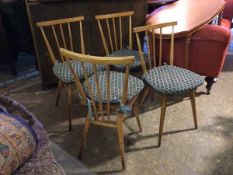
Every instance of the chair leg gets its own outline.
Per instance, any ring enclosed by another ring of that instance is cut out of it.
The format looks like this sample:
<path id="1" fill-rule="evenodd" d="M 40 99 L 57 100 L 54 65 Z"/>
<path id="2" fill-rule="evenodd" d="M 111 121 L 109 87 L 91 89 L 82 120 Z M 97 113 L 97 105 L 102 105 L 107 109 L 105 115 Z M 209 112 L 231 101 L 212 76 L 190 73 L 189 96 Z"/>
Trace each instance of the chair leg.
<path id="1" fill-rule="evenodd" d="M 166 104 L 167 98 L 166 96 L 162 96 L 161 101 L 161 111 L 160 122 L 159 131 L 158 146 L 159 146 L 161 145 L 162 135 L 164 122 L 166 110 Z"/>
<path id="2" fill-rule="evenodd" d="M 57 90 L 57 96 L 55 106 L 58 106 L 59 101 L 61 93 L 62 87 L 63 89 L 64 83 L 63 82 L 59 80 L 59 82 Z"/>
<path id="3" fill-rule="evenodd" d="M 139 132 L 142 132 L 142 128 L 139 116 L 138 108 L 136 105 L 133 109 L 133 111 L 135 118 L 136 118 L 139 129 Z"/>
<path id="4" fill-rule="evenodd" d="M 67 95 L 68 99 L 67 97 L 68 102 L 68 106 L 67 104 L 68 109 L 68 113 L 69 127 L 69 131 L 73 130 L 72 129 L 72 86 L 73 85 L 69 84 L 67 86 Z"/>
<path id="5" fill-rule="evenodd" d="M 142 104 L 148 95 L 149 93 L 149 88 L 146 87 L 146 88 L 140 101 L 139 106 Z"/>
<path id="6" fill-rule="evenodd" d="M 193 117 L 195 129 L 199 128 L 198 127 L 197 122 L 196 109 L 195 98 L 195 94 L 194 89 L 190 94 L 190 98 L 192 107 Z"/>
<path id="7" fill-rule="evenodd" d="M 118 115 L 117 118 L 117 126 L 118 138 L 120 153 L 121 158 L 122 168 L 125 169 L 125 165 L 124 152 L 124 142 L 123 127 L 123 123 L 121 115 Z"/>
<path id="8" fill-rule="evenodd" d="M 82 155 L 84 147 L 86 143 L 88 133 L 90 125 L 90 118 L 91 117 L 87 116 L 85 122 L 84 130 L 83 135 L 82 142 L 81 140 L 81 145 L 78 158 L 79 158 L 79 161 L 82 157 Z"/>

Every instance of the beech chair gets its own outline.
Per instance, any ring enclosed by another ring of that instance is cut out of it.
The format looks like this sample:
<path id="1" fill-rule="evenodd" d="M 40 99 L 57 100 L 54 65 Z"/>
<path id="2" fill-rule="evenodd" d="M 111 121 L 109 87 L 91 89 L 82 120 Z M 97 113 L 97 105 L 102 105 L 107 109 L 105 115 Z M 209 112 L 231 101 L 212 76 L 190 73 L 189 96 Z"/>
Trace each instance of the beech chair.
<path id="1" fill-rule="evenodd" d="M 46 46 L 47 48 L 50 60 L 53 65 L 53 73 L 59 80 L 57 93 L 56 104 L 57 107 L 59 101 L 62 89 L 65 87 L 67 91 L 68 105 L 67 104 L 68 109 L 69 131 L 73 130 L 72 129 L 72 85 L 74 82 L 73 78 L 67 63 L 62 55 L 60 55 L 59 49 L 62 47 L 69 49 L 73 51 L 79 51 L 84 54 L 85 52 L 85 47 L 83 33 L 83 26 L 84 16 L 79 16 L 77 17 L 67 18 L 38 22 L 37 25 L 40 29 Z M 81 66 L 80 62 L 76 61 L 72 61 L 72 65 L 77 73 L 82 80 L 85 76 L 81 70 Z M 88 72 L 88 76 L 93 74 L 91 64 L 86 64 Z M 96 69 L 102 70 L 103 66 Z"/>
<path id="2" fill-rule="evenodd" d="M 158 146 L 162 145 L 161 144 L 162 135 L 165 116 L 167 101 L 167 97 L 170 95 L 174 95 L 187 94 L 190 96 L 193 114 L 193 118 L 195 127 L 197 130 L 196 104 L 195 106 L 195 89 L 204 83 L 204 78 L 197 74 L 188 70 L 179 67 L 173 66 L 174 56 L 174 28 L 177 22 L 171 22 L 167 23 L 152 25 L 137 27 L 133 29 L 136 35 L 137 42 L 138 46 L 138 50 L 143 70 L 143 80 L 146 86 L 142 99 L 142 103 L 146 97 L 150 94 L 159 97 L 161 105 L 161 111 L 159 131 Z M 144 51 L 148 53 L 148 64 L 146 64 L 139 36 L 142 32 L 145 36 L 146 40 L 146 51 Z M 163 49 L 162 45 L 164 40 L 170 40 L 170 48 L 164 52 L 170 52 L 168 59 L 163 58 Z M 169 60 L 169 63 L 165 64 L 162 63 L 163 60 Z M 164 36 L 164 30 L 166 33 Z"/>
<path id="3" fill-rule="evenodd" d="M 138 69 L 140 66 L 140 61 L 139 56 L 137 50 L 133 50 L 132 29 L 132 16 L 134 15 L 134 11 L 125 11 L 127 12 L 122 12 L 109 14 L 97 15 L 95 17 L 98 23 L 98 25 L 102 42 L 102 44 L 104 48 L 106 56 L 110 57 L 133 56 L 135 57 L 134 64 L 130 65 L 130 69 Z M 125 69 L 124 65 L 116 65 L 114 66 L 120 70 L 121 69 Z"/>
<path id="4" fill-rule="evenodd" d="M 134 60 L 134 56 L 124 57 L 114 57 L 114 62 L 112 61 L 112 57 L 100 57 L 81 54 L 77 53 L 61 48 L 60 51 L 62 56 L 69 60 L 70 60 L 70 66 L 78 91 L 80 94 L 83 103 L 87 105 L 88 109 L 88 114 L 85 121 L 85 125 L 80 149 L 79 158 L 81 159 L 84 146 L 86 142 L 90 124 L 113 128 L 117 129 L 118 135 L 118 139 L 121 157 L 122 167 L 125 168 L 124 151 L 123 126 L 123 121 L 126 116 L 130 116 L 131 112 L 136 117 L 137 121 L 140 131 L 142 130 L 138 112 L 137 103 L 137 98 L 139 98 L 141 92 L 144 87 L 143 81 L 133 76 L 129 75 L 130 64 L 132 64 Z M 82 69 L 84 73 L 85 81 L 81 84 L 79 76 L 71 66 L 71 60 L 80 61 L 82 64 Z M 126 67 L 125 73 L 118 72 L 114 71 L 110 71 L 109 65 L 125 65 Z M 89 77 L 88 78 L 87 70 L 84 66 L 85 62 L 86 63 L 92 64 L 94 75 Z M 106 66 L 105 71 L 97 72 L 97 64 L 101 64 Z"/>

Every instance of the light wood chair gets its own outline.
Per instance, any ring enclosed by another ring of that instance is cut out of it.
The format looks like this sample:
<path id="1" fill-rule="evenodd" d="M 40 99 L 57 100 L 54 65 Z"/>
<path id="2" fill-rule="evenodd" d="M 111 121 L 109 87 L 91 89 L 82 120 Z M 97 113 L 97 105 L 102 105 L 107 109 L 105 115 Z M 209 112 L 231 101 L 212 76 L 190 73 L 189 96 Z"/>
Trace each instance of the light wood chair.
<path id="1" fill-rule="evenodd" d="M 193 114 L 193 118 L 195 127 L 196 129 L 197 127 L 196 107 L 195 102 L 195 89 L 204 83 L 204 79 L 199 75 L 195 73 L 185 69 L 177 67 L 173 65 L 174 57 L 174 28 L 177 22 L 170 22 L 168 23 L 162 23 L 160 24 L 137 27 L 133 29 L 136 35 L 138 50 L 143 70 L 143 79 L 146 85 L 147 85 L 144 92 L 141 103 L 150 94 L 154 95 L 160 99 L 161 105 L 161 113 L 160 120 L 159 133 L 158 146 L 162 145 L 161 144 L 162 135 L 168 96 L 173 95 L 187 94 L 190 96 Z M 145 47 L 145 51 L 143 51 L 139 35 L 143 33 L 146 40 Z M 170 48 L 163 48 L 163 40 L 170 40 Z M 170 52 L 170 58 L 164 58 L 162 54 L 166 52 Z M 148 56 L 148 63 L 146 63 L 143 52 L 147 52 Z M 166 60 L 168 63 L 163 64 Z"/>
<path id="2" fill-rule="evenodd" d="M 137 99 L 140 95 L 140 93 L 144 87 L 143 81 L 133 76 L 129 75 L 129 70 L 130 64 L 132 64 L 134 60 L 134 56 L 126 57 L 115 57 L 113 62 L 111 57 L 100 57 L 81 54 L 66 50 L 67 49 L 60 49 L 61 55 L 69 60 L 77 60 L 81 62 L 82 68 L 84 74 L 85 80 L 82 85 L 76 73 L 70 65 L 78 91 L 80 94 L 83 103 L 87 105 L 88 109 L 88 114 L 86 118 L 84 131 L 80 151 L 79 158 L 83 157 L 82 156 L 82 151 L 86 142 L 89 128 L 90 124 L 113 128 L 117 129 L 118 135 L 118 139 L 121 157 L 122 167 L 125 168 L 124 151 L 123 126 L 122 126 L 124 118 L 131 115 L 131 111 L 136 118 L 140 131 L 142 130 L 138 112 L 137 103 Z M 126 66 L 125 73 L 110 71 L 109 66 L 112 65 L 118 65 L 122 64 Z M 84 66 L 85 62 L 93 65 L 93 70 L 94 74 L 95 75 L 88 77 L 86 68 Z M 99 64 L 105 65 L 106 68 L 105 71 L 97 72 L 97 65 Z"/>
<path id="3" fill-rule="evenodd" d="M 57 107 L 63 87 L 65 87 L 67 91 L 68 105 L 69 130 L 71 131 L 72 127 L 72 85 L 74 82 L 72 75 L 69 68 L 62 55 L 60 55 L 59 49 L 62 47 L 78 52 L 85 53 L 85 47 L 83 33 L 83 26 L 84 16 L 79 16 L 77 17 L 69 18 L 38 22 L 37 25 L 40 29 L 47 48 L 50 60 L 53 65 L 53 72 L 55 76 L 59 79 L 56 102 Z M 81 70 L 81 66 L 79 62 L 73 60 L 72 65 L 78 74 L 80 79 L 84 79 L 84 74 Z M 88 69 L 88 74 L 91 75 L 93 74 L 91 65 L 86 65 Z M 98 67 L 98 69 L 102 69 L 103 68 Z"/>
<path id="4" fill-rule="evenodd" d="M 99 30 L 102 42 L 102 44 L 104 48 L 106 56 L 110 57 L 133 56 L 135 57 L 134 63 L 130 66 L 130 69 L 138 69 L 140 66 L 140 61 L 138 53 L 136 50 L 133 50 L 132 19 L 133 14 L 134 16 L 134 11 L 126 11 L 128 12 L 123 12 L 108 14 L 96 15 L 95 17 L 98 23 Z M 121 69 L 125 69 L 124 65 L 115 65 L 119 70 Z"/>

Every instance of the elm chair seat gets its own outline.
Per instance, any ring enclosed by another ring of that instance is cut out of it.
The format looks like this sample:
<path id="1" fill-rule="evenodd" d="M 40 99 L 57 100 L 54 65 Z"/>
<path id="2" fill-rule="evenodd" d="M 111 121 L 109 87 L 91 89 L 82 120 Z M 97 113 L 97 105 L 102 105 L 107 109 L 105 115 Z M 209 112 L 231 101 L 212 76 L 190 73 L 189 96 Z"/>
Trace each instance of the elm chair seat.
<path id="1" fill-rule="evenodd" d="M 185 69 L 171 65 L 162 65 L 164 66 L 155 67 L 152 69 L 148 71 L 148 73 L 143 76 L 143 80 L 152 88 L 156 91 L 163 94 L 171 94 L 169 95 L 178 94 L 189 92 L 196 89 L 198 87 L 204 83 L 204 77 L 201 76 L 193 72 L 186 69 Z"/>
<path id="2" fill-rule="evenodd" d="M 53 72 L 56 77 L 60 80 L 61 80 L 66 83 L 73 83 L 74 81 L 73 77 L 68 64 L 67 62 L 57 62 L 53 67 Z M 70 62 L 74 70 L 77 74 L 79 79 L 83 79 L 84 77 L 84 73 L 80 62 L 78 61 L 71 60 Z M 93 75 L 93 68 L 91 64 L 86 63 L 84 64 L 88 75 L 89 76 Z M 101 71 L 104 70 L 104 66 L 102 65 L 98 65 L 97 67 L 97 71 Z"/>
<path id="3" fill-rule="evenodd" d="M 111 57 L 119 57 L 130 56 L 134 56 L 135 58 L 135 60 L 133 64 L 131 66 L 130 64 L 130 69 L 136 69 L 140 67 L 141 66 L 140 59 L 139 55 L 137 50 L 121 49 L 123 50 L 117 50 L 106 56 Z M 125 66 L 123 65 L 115 65 L 115 67 L 123 69 L 121 68 L 125 68 Z M 148 60 L 148 56 L 145 52 L 144 54 L 143 52 L 145 60 Z"/>
<path id="4" fill-rule="evenodd" d="M 111 71 L 110 74 L 110 87 L 111 91 L 110 98 L 110 103 L 120 103 L 122 95 L 125 73 L 115 72 L 116 71 Z M 144 85 L 143 81 L 133 76 L 129 75 L 128 80 L 128 91 L 127 100 L 129 101 L 134 97 L 139 94 L 144 87 Z M 106 76 L 107 72 L 105 71 L 98 73 L 100 89 L 101 89 L 101 93 L 100 96 L 102 97 L 102 101 L 103 103 L 107 103 L 107 91 Z M 97 102 L 98 100 L 98 93 L 97 86 L 95 82 L 95 77 L 94 75 L 88 78 L 90 84 L 93 89 L 93 92 L 94 98 Z M 88 88 L 86 82 L 84 82 L 83 87 L 84 85 L 84 89 L 87 95 L 90 97 L 90 93 L 88 90 Z"/>

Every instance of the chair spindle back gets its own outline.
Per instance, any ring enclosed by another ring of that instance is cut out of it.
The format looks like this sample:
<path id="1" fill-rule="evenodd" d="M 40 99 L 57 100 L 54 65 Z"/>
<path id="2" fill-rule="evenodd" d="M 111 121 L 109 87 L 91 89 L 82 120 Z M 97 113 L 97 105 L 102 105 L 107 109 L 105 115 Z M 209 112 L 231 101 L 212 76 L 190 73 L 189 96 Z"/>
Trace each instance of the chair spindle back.
<path id="1" fill-rule="evenodd" d="M 110 54 L 112 52 L 117 50 L 121 50 L 124 48 L 129 47 L 129 49 L 132 49 L 132 15 L 134 15 L 134 11 L 126 11 L 128 12 L 123 12 L 111 14 L 99 15 L 94 16 L 97 20 L 100 33 L 102 41 L 106 55 Z M 128 37 L 128 42 L 123 40 L 125 39 L 126 41 Z"/>
<path id="2" fill-rule="evenodd" d="M 52 63 L 55 64 L 58 57 L 63 63 L 65 61 L 63 56 L 61 55 L 60 54 L 59 49 L 63 47 L 64 48 L 74 51 L 79 51 L 80 49 L 80 52 L 85 54 L 85 48 L 83 34 L 83 26 L 82 22 L 85 18 L 82 16 L 78 16 L 78 17 L 59 19 L 47 21 L 39 22 L 38 21 L 37 25 L 40 29 L 48 51 Z M 80 41 L 80 43 L 76 42 Z"/>
<path id="3" fill-rule="evenodd" d="M 169 23 L 164 23 L 152 25 L 137 27 L 133 29 L 134 33 L 136 33 L 136 37 L 138 48 L 140 60 L 143 70 L 143 74 L 147 73 L 147 69 L 148 71 L 154 67 L 163 65 L 162 64 L 163 59 L 163 53 L 166 52 L 170 52 L 169 59 L 169 64 L 173 66 L 174 58 L 174 26 L 177 25 L 177 22 L 167 22 Z M 148 56 L 148 66 L 146 65 L 146 61 L 144 57 L 143 50 L 141 43 L 145 43 L 144 42 L 140 42 L 140 34 L 143 32 L 146 40 L 146 49 Z M 163 41 L 165 38 L 166 40 L 170 39 L 170 50 L 168 51 L 163 49 Z M 164 35 L 163 31 L 166 31 L 166 34 Z"/>
<path id="4" fill-rule="evenodd" d="M 125 104 L 127 100 L 128 90 L 128 82 L 129 70 L 130 64 L 132 64 L 134 60 L 134 56 L 124 57 L 115 57 L 114 63 L 112 60 L 112 57 L 100 57 L 81 54 L 77 53 L 61 48 L 60 52 L 63 57 L 68 60 L 76 60 L 81 62 L 82 67 L 84 74 L 85 80 L 83 84 L 81 84 L 80 80 L 70 64 L 69 63 L 78 91 L 82 98 L 82 102 L 87 103 L 90 99 L 91 109 L 96 121 L 100 120 L 104 121 L 109 119 L 111 114 L 112 105 L 111 100 L 112 90 L 111 81 L 111 77 L 110 65 L 122 64 L 126 65 L 126 71 L 123 78 L 121 99 L 119 99 L 118 104 Z M 87 63 L 92 64 L 94 74 L 92 77 L 88 77 L 87 71 L 85 65 Z M 102 72 L 97 71 L 97 64 L 103 64 L 107 67 L 106 71 Z M 106 87 L 105 89 L 101 89 L 101 87 Z M 100 75 L 105 75 L 101 77 Z M 106 93 L 106 96 L 103 95 Z"/>

